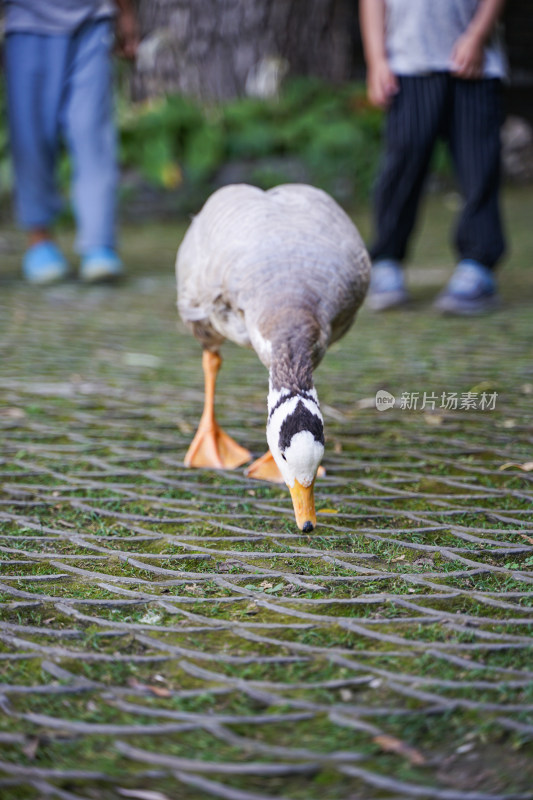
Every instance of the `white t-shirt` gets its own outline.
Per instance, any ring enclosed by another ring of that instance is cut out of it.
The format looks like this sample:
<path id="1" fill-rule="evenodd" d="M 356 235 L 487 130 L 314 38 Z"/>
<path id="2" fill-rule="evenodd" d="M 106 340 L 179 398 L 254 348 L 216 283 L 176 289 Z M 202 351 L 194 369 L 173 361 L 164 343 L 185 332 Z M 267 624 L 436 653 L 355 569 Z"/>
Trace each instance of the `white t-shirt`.
<path id="1" fill-rule="evenodd" d="M 400 75 L 414 75 L 437 71 L 449 71 L 451 67 L 451 55 L 455 42 L 464 33 L 473 17 L 481 0 L 385 0 L 386 13 L 385 26 L 386 47 L 389 64 L 394 73 Z M 483 73 L 483 77 L 503 78 L 506 74 L 506 61 L 502 44 L 496 31 L 486 46 Z"/>

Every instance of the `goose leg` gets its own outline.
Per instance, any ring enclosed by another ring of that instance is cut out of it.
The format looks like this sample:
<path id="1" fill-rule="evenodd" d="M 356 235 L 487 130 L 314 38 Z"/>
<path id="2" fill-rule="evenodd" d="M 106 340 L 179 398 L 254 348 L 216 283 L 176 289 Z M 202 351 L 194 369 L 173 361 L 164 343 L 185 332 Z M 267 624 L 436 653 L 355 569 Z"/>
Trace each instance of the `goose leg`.
<path id="1" fill-rule="evenodd" d="M 205 395 L 204 408 L 197 432 L 186 454 L 184 464 L 189 467 L 204 467 L 233 469 L 247 462 L 251 457 L 250 452 L 236 443 L 216 422 L 214 410 L 214 403 L 216 379 L 222 360 L 219 354 L 204 349 L 202 359 L 205 384 Z"/>

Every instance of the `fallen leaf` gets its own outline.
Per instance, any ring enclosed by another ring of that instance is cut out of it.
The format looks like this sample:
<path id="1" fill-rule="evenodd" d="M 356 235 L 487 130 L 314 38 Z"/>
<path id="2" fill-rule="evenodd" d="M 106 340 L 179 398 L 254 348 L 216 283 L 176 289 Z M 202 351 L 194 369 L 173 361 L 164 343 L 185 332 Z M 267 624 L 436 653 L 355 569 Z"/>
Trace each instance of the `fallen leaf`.
<path id="1" fill-rule="evenodd" d="M 459 754 L 461 754 L 469 752 L 475 747 L 475 743 L 471 742 L 462 745 L 456 748 L 455 752 Z"/>
<path id="2" fill-rule="evenodd" d="M 176 189 L 183 181 L 183 174 L 179 164 L 170 161 L 164 164 L 160 172 L 160 177 L 162 182 L 166 189 Z"/>
<path id="3" fill-rule="evenodd" d="M 158 697 L 167 698 L 172 696 L 172 692 L 167 688 L 158 686 L 150 685 L 146 685 L 146 688 L 153 694 Z"/>
<path id="4" fill-rule="evenodd" d="M 483 380 L 474 386 L 470 388 L 470 392 L 477 393 L 493 391 L 497 388 L 497 384 L 492 381 L 488 380 Z"/>
<path id="5" fill-rule="evenodd" d="M 507 462 L 500 466 L 497 470 L 502 471 L 511 468 L 517 468 L 523 471 L 528 472 L 533 471 L 533 461 L 527 462 L 521 464 L 514 462 Z"/>
<path id="6" fill-rule="evenodd" d="M 157 791 L 128 789 L 118 787 L 118 792 L 121 796 L 134 799 L 135 800 L 170 800 L 169 796 Z"/>
<path id="7" fill-rule="evenodd" d="M 428 425 L 433 426 L 438 426 L 442 424 L 445 418 L 441 415 L 433 413 L 425 413 L 424 416 L 424 420 Z"/>
<path id="8" fill-rule="evenodd" d="M 11 407 L 0 410 L 0 415 L 7 417 L 11 419 L 23 419 L 26 415 L 24 410 L 17 407 Z"/>
<path id="9" fill-rule="evenodd" d="M 266 590 L 269 593 L 277 592 L 284 588 L 285 584 L 283 583 L 279 583 L 274 586 L 273 587 Z"/>
<path id="10" fill-rule="evenodd" d="M 525 534 L 521 533 L 520 532 L 520 536 L 528 542 L 528 543 L 533 544 L 533 538 Z"/>
<path id="11" fill-rule="evenodd" d="M 392 563 L 404 560 L 406 556 L 405 557 L 405 554 L 402 555 L 392 559 Z"/>
<path id="12" fill-rule="evenodd" d="M 162 618 L 160 614 L 150 608 L 138 621 L 145 624 L 155 625 L 160 622 Z"/>
<path id="13" fill-rule="evenodd" d="M 318 510 L 317 513 L 324 514 L 335 514 L 339 513 L 337 509 L 331 508 L 324 508 Z"/>
<path id="14" fill-rule="evenodd" d="M 139 681 L 135 677 L 131 677 L 126 680 L 128 686 L 133 689 L 144 691 L 148 691 L 157 696 L 164 698 L 169 697 L 173 694 L 168 688 L 152 685 L 146 684 Z"/>
<path id="15" fill-rule="evenodd" d="M 376 400 L 375 396 L 373 397 L 363 398 L 356 402 L 356 408 L 361 409 L 376 408 Z"/>
<path id="16" fill-rule="evenodd" d="M 422 765 L 426 763 L 426 759 L 418 750 L 395 737 L 386 734 L 382 734 L 377 736 L 373 737 L 373 742 L 377 744 L 384 752 L 393 753 L 405 757 L 411 765 L 416 766 Z"/>
<path id="17" fill-rule="evenodd" d="M 39 737 L 29 737 L 26 744 L 21 748 L 24 755 L 30 760 L 34 760 L 40 743 Z"/>

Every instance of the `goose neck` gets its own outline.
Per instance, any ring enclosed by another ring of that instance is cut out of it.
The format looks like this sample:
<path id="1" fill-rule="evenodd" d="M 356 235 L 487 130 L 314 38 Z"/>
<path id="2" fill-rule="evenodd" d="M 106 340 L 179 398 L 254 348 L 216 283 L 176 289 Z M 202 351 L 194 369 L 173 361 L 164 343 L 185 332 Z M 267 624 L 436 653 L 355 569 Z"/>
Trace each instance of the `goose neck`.
<path id="1" fill-rule="evenodd" d="M 270 370 L 270 386 L 277 391 L 286 390 L 296 394 L 313 389 L 313 356 L 316 343 L 311 335 L 305 335 L 305 331 L 299 330 L 290 332 L 283 336 L 277 337 L 272 344 L 272 356 Z"/>

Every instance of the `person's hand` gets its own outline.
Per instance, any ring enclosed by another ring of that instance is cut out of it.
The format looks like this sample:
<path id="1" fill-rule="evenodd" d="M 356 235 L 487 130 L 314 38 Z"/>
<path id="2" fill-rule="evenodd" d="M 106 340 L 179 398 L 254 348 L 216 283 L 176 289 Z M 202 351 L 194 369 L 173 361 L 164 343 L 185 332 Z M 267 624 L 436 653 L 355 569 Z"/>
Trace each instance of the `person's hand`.
<path id="1" fill-rule="evenodd" d="M 127 7 L 119 8 L 116 25 L 117 50 L 118 54 L 128 59 L 134 59 L 136 55 L 140 38 L 138 25 L 135 13 L 132 8 Z"/>
<path id="2" fill-rule="evenodd" d="M 484 49 L 483 42 L 477 37 L 466 32 L 455 43 L 452 53 L 452 73 L 457 77 L 464 79 L 476 79 L 482 77 L 484 54 Z"/>
<path id="3" fill-rule="evenodd" d="M 367 78 L 367 90 L 369 99 L 372 104 L 381 108 L 388 108 L 393 97 L 398 92 L 399 88 L 398 82 L 396 77 L 392 72 L 386 59 L 381 59 L 368 67 Z"/>

